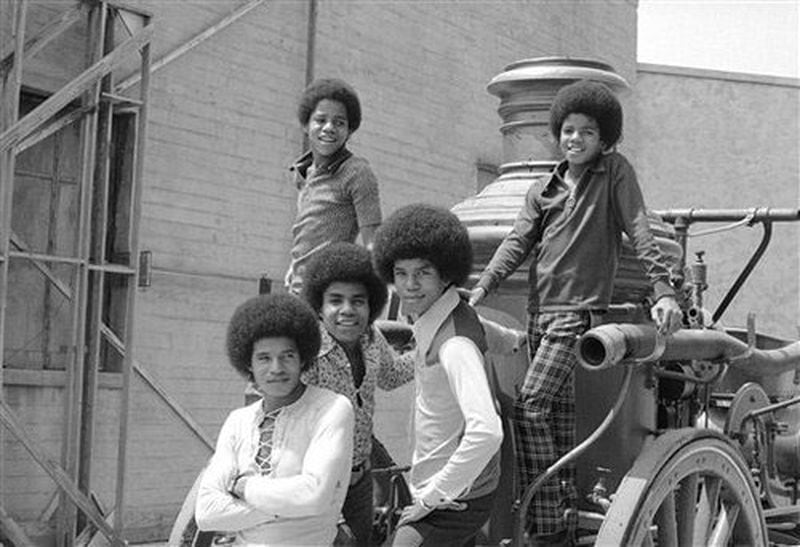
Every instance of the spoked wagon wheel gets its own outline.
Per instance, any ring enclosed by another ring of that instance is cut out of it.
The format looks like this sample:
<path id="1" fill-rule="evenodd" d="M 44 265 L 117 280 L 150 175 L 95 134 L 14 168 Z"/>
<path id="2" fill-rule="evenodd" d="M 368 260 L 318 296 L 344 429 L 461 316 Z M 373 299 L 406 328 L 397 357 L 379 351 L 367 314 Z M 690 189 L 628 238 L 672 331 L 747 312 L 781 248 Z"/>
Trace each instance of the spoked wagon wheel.
<path id="1" fill-rule="evenodd" d="M 655 545 L 662 546 L 693 545 L 767 545 L 766 526 L 757 490 L 745 462 L 733 444 L 722 435 L 711 431 L 687 429 L 668 432 L 654 441 L 637 460 L 622 481 L 597 537 L 597 545 Z"/>

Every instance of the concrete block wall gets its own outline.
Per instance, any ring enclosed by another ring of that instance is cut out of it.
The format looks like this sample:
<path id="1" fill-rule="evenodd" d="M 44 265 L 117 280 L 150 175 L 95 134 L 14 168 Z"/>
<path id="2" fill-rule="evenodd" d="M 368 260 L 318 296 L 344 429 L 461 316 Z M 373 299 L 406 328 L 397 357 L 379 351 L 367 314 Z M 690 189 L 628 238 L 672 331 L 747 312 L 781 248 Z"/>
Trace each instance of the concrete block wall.
<path id="1" fill-rule="evenodd" d="M 631 101 L 632 123 L 627 123 L 622 151 L 629 153 L 635 166 L 649 207 L 656 209 L 681 208 L 800 208 L 800 80 L 640 64 Z M 722 324 L 744 328 L 748 312 L 755 312 L 758 330 L 791 340 L 800 337 L 800 250 L 798 246 L 800 223 L 774 223 L 772 240 L 765 255 L 723 317 Z M 694 259 L 694 251 L 704 251 L 709 273 L 709 289 L 706 296 L 707 307 L 713 311 L 758 245 L 763 229 L 758 225 L 689 239 L 690 260 Z M 721 226 L 717 224 L 695 224 L 692 232 Z"/>
<path id="2" fill-rule="evenodd" d="M 384 215 L 408 203 L 425 202 L 450 207 L 478 191 L 477 165 L 483 163 L 498 166 L 502 163 L 498 99 L 486 92 L 486 84 L 509 63 L 524 58 L 555 55 L 592 56 L 604 59 L 630 78 L 635 68 L 635 10 L 632 3 L 586 3 L 581 10 L 569 3 L 506 3 L 500 8 L 498 3 L 418 3 L 413 6 L 401 3 L 359 4 L 358 9 L 347 3 L 320 2 L 315 61 L 316 75 L 341 77 L 351 82 L 362 97 L 363 123 L 351 141 L 353 150 L 368 158 L 379 179 Z M 410 463 L 411 404 L 413 390 L 404 388 L 392 393 L 379 394 L 376 416 L 376 433 L 399 463 Z M 582 41 L 571 40 L 572 32 L 582 35 Z"/>
<path id="3" fill-rule="evenodd" d="M 622 150 L 634 162 L 650 207 L 798 207 L 798 81 L 636 65 L 636 1 L 565 2 L 363 3 L 320 0 L 313 51 L 316 76 L 344 77 L 361 93 L 364 123 L 351 142 L 352 149 L 370 161 L 380 181 L 385 215 L 407 203 L 423 201 L 449 207 L 478 190 L 478 164 L 498 165 L 502 162 L 497 99 L 486 92 L 485 85 L 510 62 L 540 56 L 590 57 L 608 62 L 634 86 L 625 98 L 626 126 Z M 265 2 L 229 27 L 152 75 L 140 245 L 153 253 L 153 285 L 138 293 L 135 358 L 213 439 L 228 412 L 243 401 L 243 383 L 227 365 L 224 350 L 224 329 L 235 306 L 256 292 L 259 275 L 266 274 L 278 290 L 288 259 L 295 195 L 284 169 L 301 150 L 302 135 L 295 118 L 295 100 L 305 84 L 307 2 Z M 164 539 L 183 497 L 211 451 L 136 374 L 133 378 L 124 510 L 127 538 L 134 541 Z M 761 328 L 789 338 L 797 338 L 798 276 L 797 226 L 777 224 L 770 252 L 727 315 L 738 319 L 755 310 Z M 132 5 L 152 11 L 158 28 L 153 44 L 155 60 L 224 17 L 242 3 L 133 1 Z M 752 228 L 692 241 L 692 249 L 706 249 L 712 275 L 707 301 L 717 302 L 761 234 Z M 21 476 L 35 473 L 22 450 L 8 440 L 2 501 L 13 516 L 39 515 L 54 486 L 39 473 L 24 497 L 13 497 Z M 101 390 L 102 418 L 97 426 L 93 483 L 104 501 L 113 500 L 119 389 Z M 53 92 L 78 70 L 81 27 L 31 62 L 25 84 Z M 410 386 L 379 398 L 376 431 L 399 463 L 409 463 Z M 63 407 L 58 389 L 47 387 L 34 392 L 15 386 L 5 388 L 5 396 L 19 407 L 42 406 L 29 428 L 52 440 L 62 429 L 53 419 Z M 31 25 L 40 27 L 71 2 L 31 2 Z M 47 442 L 55 460 L 59 443 Z"/>
<path id="4" fill-rule="evenodd" d="M 213 438 L 229 410 L 241 403 L 241 382 L 224 366 L 223 341 L 225 324 L 236 304 L 256 292 L 255 280 L 263 271 L 279 285 L 288 262 L 289 230 L 294 212 L 295 191 L 287 182 L 285 168 L 300 151 L 302 135 L 295 120 L 295 101 L 304 84 L 306 3 L 266 3 L 179 60 L 155 73 L 151 85 L 151 103 L 141 238 L 142 246 L 152 251 L 156 271 L 153 286 L 139 297 L 136 358 L 154 373 Z M 348 3 L 319 1 L 314 59 L 315 75 L 346 78 L 361 93 L 365 120 L 351 142 L 353 150 L 369 159 L 380 181 L 385 214 L 409 202 L 426 201 L 449 207 L 476 191 L 478 162 L 501 163 L 497 100 L 484 91 L 486 83 L 508 63 L 523 58 L 547 55 L 598 56 L 632 74 L 635 32 L 617 32 L 611 42 L 591 17 L 630 29 L 635 27 L 634 4 L 608 3 L 582 11 L 565 4 L 461 4 Z M 166 409 L 156 413 L 146 390 L 137 389 L 133 402 L 126 512 L 129 537 L 142 539 L 163 535 L 171 508 L 174 513 L 208 452 Z M 399 462 L 409 463 L 410 386 L 379 399 L 378 434 Z M 231 8 L 230 4 L 206 3 L 186 21 L 178 6 L 149 3 L 162 29 L 155 44 L 160 50 L 186 36 Z M 135 451 L 164 430 L 170 432 L 171 440 L 162 442 L 158 457 Z M 581 44 L 567 38 L 565 28 L 579 28 L 587 40 Z M 169 478 L 151 473 L 156 460 L 160 469 L 169 469 Z M 154 510 L 154 496 L 161 500 Z"/>
<path id="5" fill-rule="evenodd" d="M 256 292 L 259 275 L 267 274 L 278 288 L 287 265 L 295 196 L 284 169 L 301 150 L 302 135 L 295 118 L 295 101 L 305 84 L 308 2 L 265 2 L 233 24 L 152 75 L 140 242 L 153 256 L 153 285 L 138 294 L 134 355 L 137 362 L 163 386 L 172 400 L 188 411 L 212 439 L 229 411 L 242 403 L 242 382 L 227 365 L 224 353 L 224 329 L 235 306 Z M 629 82 L 635 74 L 635 0 L 594 2 L 374 3 L 318 1 L 314 57 L 315 75 L 344 77 L 361 93 L 365 121 L 352 140 L 352 149 L 370 161 L 380 181 L 384 213 L 411 202 L 425 201 L 449 207 L 477 191 L 479 164 L 499 165 L 502 160 L 497 99 L 485 91 L 486 84 L 510 62 L 540 56 L 592 57 L 611 63 Z M 127 540 L 138 541 L 164 539 L 184 496 L 210 452 L 139 376 L 133 375 L 124 510 Z M 131 0 L 130 5 L 151 11 L 157 26 L 152 55 L 155 60 L 221 19 L 244 2 L 165 2 L 154 0 Z M 53 91 L 80 67 L 80 29 L 59 48 L 48 49 L 29 67 L 27 84 Z M 399 433 L 382 437 L 399 463 L 408 463 L 409 387 L 380 399 L 377 429 Z M 103 501 L 113 500 L 115 412 L 109 411 L 99 425 L 95 484 Z M 31 9 L 40 25 L 72 3 L 32 2 Z"/>
<path id="6" fill-rule="evenodd" d="M 364 105 L 364 121 L 353 141 L 353 147 L 370 160 L 381 182 L 382 199 L 386 213 L 411 202 L 423 201 L 450 206 L 477 191 L 477 163 L 500 164 L 502 160 L 497 98 L 486 93 L 485 85 L 509 63 L 524 58 L 556 55 L 597 57 L 607 61 L 629 77 L 635 70 L 635 3 L 554 3 L 414 3 L 361 3 L 356 10 L 350 3 L 321 2 L 315 60 L 316 74 L 341 76 L 351 81 L 361 94 Z"/>
<path id="7" fill-rule="evenodd" d="M 149 129 L 141 225 L 141 246 L 153 252 L 153 286 L 139 294 L 136 347 L 137 360 L 157 377 L 173 399 L 187 411 L 213 441 L 227 413 L 244 402 L 244 382 L 228 364 L 223 345 L 227 322 L 236 306 L 256 292 L 261 274 L 280 281 L 287 265 L 289 227 L 293 216 L 295 194 L 285 175 L 285 166 L 300 152 L 301 135 L 294 120 L 294 99 L 304 83 L 306 3 L 265 3 L 153 75 L 151 82 Z M 139 380 L 133 393 L 126 493 L 126 537 L 137 540 L 165 538 L 183 499 L 211 452 L 163 402 Z M 240 4 L 228 2 L 175 3 L 149 2 L 159 28 L 156 49 L 166 53 L 227 15 Z"/>
<path id="8" fill-rule="evenodd" d="M 256 292 L 261 273 L 280 279 L 287 265 L 288 227 L 293 216 L 294 190 L 285 183 L 284 167 L 300 150 L 300 134 L 294 121 L 294 101 L 304 82 L 306 3 L 265 3 L 245 17 L 153 75 L 150 90 L 149 135 L 144 176 L 140 247 L 153 252 L 153 286 L 138 293 L 137 337 L 134 351 L 137 362 L 163 386 L 171 400 L 187 410 L 212 440 L 228 411 L 242 404 L 244 383 L 228 366 L 224 353 L 224 329 L 235 306 Z M 211 452 L 136 373 L 132 378 L 130 422 L 124 507 L 126 538 L 133 541 L 165 538 L 185 494 Z M 3 435 L 5 446 L 0 487 L 0 499 L 13 518 L 28 526 L 43 513 L 55 487 L 15 440 Z M 154 61 L 240 7 L 239 2 L 150 2 L 128 4 L 152 12 L 157 30 L 151 47 Z M 63 428 L 63 387 L 45 388 L 13 385 L 5 388 L 19 414 L 30 417 L 25 426 L 36 436 L 45 436 L 49 457 L 58 462 Z M 70 30 L 57 48 L 49 47 L 26 65 L 24 85 L 52 93 L 81 71 L 85 27 L 83 23 Z M 107 508 L 114 502 L 120 391 L 100 392 L 104 407 L 98 412 L 97 435 L 93 453 L 92 489 Z M 74 2 L 30 2 L 29 35 L 70 7 Z M 32 413 L 43 395 L 51 398 L 53 403 Z M 21 475 L 35 478 L 24 483 L 17 480 Z"/>
<path id="9" fill-rule="evenodd" d="M 485 91 L 486 83 L 512 61 L 541 56 L 591 57 L 608 62 L 634 86 L 625 98 L 626 128 L 622 150 L 635 164 L 650 207 L 798 207 L 798 81 L 639 65 L 635 63 L 636 2 L 355 3 L 320 0 L 313 53 L 316 76 L 339 76 L 351 82 L 361 95 L 365 118 L 350 147 L 369 160 L 380 181 L 385 215 L 407 203 L 425 201 L 449 207 L 477 191 L 479 164 L 498 165 L 502 162 L 497 99 Z M 262 272 L 279 288 L 288 259 L 295 195 L 284 169 L 301 150 L 302 136 L 295 119 L 295 101 L 305 82 L 307 2 L 265 2 L 229 27 L 152 75 L 149 132 L 144 175 L 141 247 L 153 252 L 153 286 L 138 293 L 135 358 L 213 439 L 228 411 L 242 402 L 243 383 L 225 363 L 224 330 L 234 306 L 255 293 Z M 136 541 L 165 538 L 183 496 L 211 451 L 137 375 L 133 377 L 125 498 L 126 538 Z M 797 226 L 777 224 L 769 253 L 726 316 L 742 321 L 748 311 L 756 311 L 761 329 L 790 338 L 797 338 L 798 274 Z M 150 0 L 131 3 L 153 12 L 158 29 L 153 44 L 155 60 L 221 19 L 241 2 L 164 2 Z M 692 250 L 705 249 L 712 276 L 707 301 L 716 303 L 761 235 L 753 228 L 692 240 Z M 54 91 L 79 69 L 80 29 L 44 51 L 26 70 L 27 86 Z M 3 502 L 12 515 L 39 515 L 54 486 L 39 473 L 24 497 L 13 497 L 21 476 L 35 475 L 25 452 L 13 445 L 7 452 Z M 102 419 L 98 424 L 93 481 L 104 502 L 113 499 L 118 389 L 101 390 Z M 407 387 L 379 398 L 376 430 L 399 463 L 408 463 L 411 389 Z M 29 427 L 50 440 L 62 430 L 53 420 L 63 406 L 57 388 L 23 392 L 27 387 L 6 387 L 5 396 L 22 408 L 47 400 Z M 31 2 L 31 25 L 40 27 L 71 2 Z M 56 459 L 59 444 L 46 443 Z"/>

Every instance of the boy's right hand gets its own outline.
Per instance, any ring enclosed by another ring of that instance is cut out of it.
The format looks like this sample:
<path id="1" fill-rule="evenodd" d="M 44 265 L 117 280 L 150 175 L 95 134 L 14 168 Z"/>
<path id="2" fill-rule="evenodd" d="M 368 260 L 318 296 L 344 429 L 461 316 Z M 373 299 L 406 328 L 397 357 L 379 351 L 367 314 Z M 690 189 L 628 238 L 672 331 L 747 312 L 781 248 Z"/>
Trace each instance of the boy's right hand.
<path id="1" fill-rule="evenodd" d="M 472 306 L 476 306 L 485 298 L 486 294 L 486 290 L 481 287 L 475 287 L 470 292 L 469 304 Z"/>

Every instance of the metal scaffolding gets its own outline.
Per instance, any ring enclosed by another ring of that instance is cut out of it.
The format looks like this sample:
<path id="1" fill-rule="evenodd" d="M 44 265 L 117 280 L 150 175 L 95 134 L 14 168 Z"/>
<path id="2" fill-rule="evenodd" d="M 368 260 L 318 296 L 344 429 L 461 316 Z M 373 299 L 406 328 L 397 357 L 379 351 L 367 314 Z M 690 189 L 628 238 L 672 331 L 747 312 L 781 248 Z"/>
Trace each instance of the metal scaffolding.
<path id="1" fill-rule="evenodd" d="M 8 313 L 10 266 L 21 261 L 29 264 L 71 305 L 70 358 L 66 366 L 64 432 L 60 464 L 53 463 L 33 434 L 25 428 L 6 398 L 5 388 L 0 394 L 0 422 L 55 482 L 59 491 L 50 504 L 58 513 L 56 539 L 58 545 L 86 544 L 97 531 L 115 545 L 126 544 L 122 536 L 130 384 L 133 361 L 131 348 L 139 255 L 138 228 L 141 182 L 146 139 L 147 103 L 150 69 L 151 14 L 107 0 L 81 0 L 26 39 L 27 0 L 0 1 L 0 21 L 11 21 L 10 39 L 0 34 L 0 152 L 0 355 L 4 356 L 0 374 L 0 384 L 5 385 L 6 330 L 13 319 Z M 72 254 L 34 251 L 13 228 L 16 159 L 20 153 L 66 127 L 76 124 L 80 132 L 80 175 L 78 183 L 77 243 Z M 120 414 L 114 507 L 104 512 L 92 495 L 91 470 L 98 378 L 104 356 L 104 347 L 116 352 L 121 364 Z M 85 69 L 25 115 L 19 116 L 24 64 L 78 22 L 86 25 Z M 133 144 L 125 184 L 127 193 L 123 200 L 127 220 L 123 253 L 109 253 L 109 230 L 112 200 L 120 201 L 109 181 L 115 122 L 124 119 Z M 134 98 L 121 93 L 134 85 L 129 82 L 123 90 L 114 83 L 115 71 L 137 55 L 139 59 L 137 72 L 138 92 Z M 17 546 L 34 544 L 3 507 L 0 498 L 0 531 Z M 110 326 L 104 306 L 113 288 L 119 296 L 118 328 Z M 69 268 L 71 283 L 63 283 L 63 268 Z"/>

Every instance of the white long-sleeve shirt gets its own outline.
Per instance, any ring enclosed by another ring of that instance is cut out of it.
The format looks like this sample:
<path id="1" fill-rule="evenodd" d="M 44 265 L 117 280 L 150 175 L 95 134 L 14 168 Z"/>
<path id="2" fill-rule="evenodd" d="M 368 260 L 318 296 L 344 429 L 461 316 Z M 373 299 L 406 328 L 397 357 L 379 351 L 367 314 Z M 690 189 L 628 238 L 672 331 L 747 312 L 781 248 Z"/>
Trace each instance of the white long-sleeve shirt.
<path id="1" fill-rule="evenodd" d="M 276 419 L 271 456 L 271 470 L 268 475 L 260 476 L 255 460 L 259 442 L 259 425 L 264 417 L 261 400 L 231 412 L 220 431 L 215 452 L 201 479 L 194 515 L 200 529 L 237 532 L 237 545 L 261 546 L 280 545 L 330 545 L 336 534 L 336 526 L 349 483 L 352 452 L 354 415 L 352 407 L 347 398 L 322 388 L 308 386 L 298 400 L 282 409 Z M 230 493 L 236 477 L 252 472 L 245 485 L 244 498 L 240 499 Z"/>
<path id="2" fill-rule="evenodd" d="M 417 344 L 417 358 L 415 374 L 416 395 L 415 426 L 415 443 L 412 462 L 411 483 L 412 493 L 427 505 L 436 506 L 451 500 L 473 498 L 488 494 L 496 488 L 499 476 L 499 449 L 503 438 L 502 426 L 486 376 L 482 351 L 474 340 L 485 343 L 479 321 L 473 310 L 459 298 L 457 291 L 452 286 L 415 322 L 413 328 Z"/>

